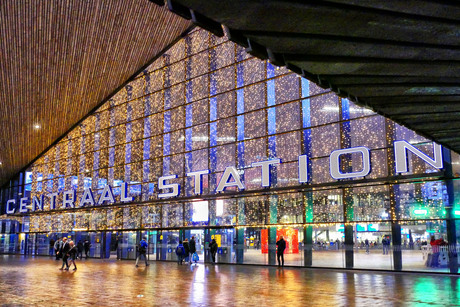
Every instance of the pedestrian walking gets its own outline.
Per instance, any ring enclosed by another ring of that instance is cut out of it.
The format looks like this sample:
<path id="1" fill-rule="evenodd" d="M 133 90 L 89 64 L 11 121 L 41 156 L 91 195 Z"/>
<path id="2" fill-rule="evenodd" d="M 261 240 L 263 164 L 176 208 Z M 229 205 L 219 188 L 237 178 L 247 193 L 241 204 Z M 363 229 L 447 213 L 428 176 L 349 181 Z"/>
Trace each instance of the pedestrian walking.
<path id="1" fill-rule="evenodd" d="M 74 271 L 77 270 L 76 262 L 75 261 L 77 257 L 78 249 L 75 245 L 73 241 L 70 241 L 69 243 L 70 249 L 68 253 L 69 257 L 70 263 L 68 267 L 72 264 L 74 265 Z"/>
<path id="2" fill-rule="evenodd" d="M 212 258 L 213 265 L 214 264 L 216 263 L 216 255 L 218 248 L 218 247 L 217 243 L 215 239 L 212 239 L 211 245 L 210 246 L 210 250 Z"/>
<path id="3" fill-rule="evenodd" d="M 189 239 L 185 239 L 183 243 L 185 253 L 184 256 L 184 260 L 185 262 L 189 262 L 190 252 L 190 246 L 188 240 Z"/>
<path id="4" fill-rule="evenodd" d="M 85 254 L 85 258 L 88 259 L 88 255 L 90 248 L 91 245 L 89 241 L 87 240 L 85 240 L 84 245 Z"/>
<path id="5" fill-rule="evenodd" d="M 369 254 L 369 240 L 367 239 L 365 239 L 365 243 L 366 253 Z"/>
<path id="6" fill-rule="evenodd" d="M 78 258 L 82 259 L 83 251 L 84 248 L 83 243 L 80 239 L 77 244 L 77 258 Z"/>
<path id="7" fill-rule="evenodd" d="M 68 253 L 70 249 L 70 246 L 68 242 L 66 237 L 63 237 L 62 240 L 63 244 L 62 242 L 61 248 L 59 252 L 62 258 L 62 265 L 60 269 L 61 270 L 65 269 L 64 268 L 64 266 L 66 266 L 65 270 L 67 270 L 69 269 L 69 265 L 67 261 L 69 256 Z"/>
<path id="8" fill-rule="evenodd" d="M 182 262 L 185 256 L 185 250 L 181 240 L 180 239 L 178 246 L 176 247 L 176 251 L 175 251 L 178 258 L 178 264 L 182 265 Z"/>
<path id="9" fill-rule="evenodd" d="M 284 236 L 280 236 L 280 240 L 276 242 L 277 248 L 277 254 L 278 266 L 284 266 L 284 251 L 286 248 L 286 242 L 283 237 Z M 280 260 L 281 258 L 281 262 Z"/>
<path id="10" fill-rule="evenodd" d="M 189 243 L 191 257 L 190 258 L 190 264 L 192 264 L 193 259 L 194 255 L 196 252 L 196 243 L 194 237 L 193 235 Z"/>
<path id="11" fill-rule="evenodd" d="M 145 263 L 146 266 L 150 266 L 149 265 L 147 261 L 146 255 L 148 247 L 145 236 L 140 242 L 137 248 L 138 252 L 138 255 L 136 259 L 136 267 L 138 267 L 138 262 L 142 255 L 144 257 Z"/>
<path id="12" fill-rule="evenodd" d="M 54 244 L 54 248 L 56 260 L 59 260 L 61 256 L 59 253 L 59 252 L 61 248 L 62 242 L 62 238 L 61 240 L 60 236 Z"/>

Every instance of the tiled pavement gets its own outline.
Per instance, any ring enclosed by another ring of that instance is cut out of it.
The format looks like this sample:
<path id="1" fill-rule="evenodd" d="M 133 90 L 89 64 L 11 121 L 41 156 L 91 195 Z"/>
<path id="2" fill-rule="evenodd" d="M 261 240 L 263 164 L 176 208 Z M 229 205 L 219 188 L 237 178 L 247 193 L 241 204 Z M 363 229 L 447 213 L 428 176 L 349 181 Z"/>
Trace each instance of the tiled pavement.
<path id="1" fill-rule="evenodd" d="M 102 306 L 247 306 L 426 306 L 460 306 L 460 276 L 397 273 L 357 272 L 321 269 L 284 268 L 238 265 L 179 265 L 169 262 L 151 262 L 149 267 L 141 265 L 136 269 L 133 261 L 99 260 L 94 259 L 78 261 L 78 271 L 59 271 L 60 263 L 47 257 L 29 257 L 0 255 L 0 306 L 83 306 L 87 305 Z"/>

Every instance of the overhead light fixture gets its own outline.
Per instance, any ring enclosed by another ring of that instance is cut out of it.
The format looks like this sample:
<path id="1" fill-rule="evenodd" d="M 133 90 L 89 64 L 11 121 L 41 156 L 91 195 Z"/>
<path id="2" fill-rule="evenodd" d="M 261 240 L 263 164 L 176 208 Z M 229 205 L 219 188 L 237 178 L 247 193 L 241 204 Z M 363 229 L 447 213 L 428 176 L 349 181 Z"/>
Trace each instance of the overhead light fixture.
<path id="1" fill-rule="evenodd" d="M 0 165 L 2 165 L 2 162 L 0 160 Z"/>
<path id="2" fill-rule="evenodd" d="M 40 129 L 40 125 L 39 124 L 35 124 L 34 127 L 36 129 Z"/>

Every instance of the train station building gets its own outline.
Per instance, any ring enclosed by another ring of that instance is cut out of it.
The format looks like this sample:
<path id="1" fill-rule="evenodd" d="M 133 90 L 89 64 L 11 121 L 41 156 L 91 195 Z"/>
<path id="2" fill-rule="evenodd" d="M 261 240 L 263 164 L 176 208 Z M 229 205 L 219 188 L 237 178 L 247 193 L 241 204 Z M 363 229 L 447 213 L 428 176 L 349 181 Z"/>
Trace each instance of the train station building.
<path id="1" fill-rule="evenodd" d="M 76 242 L 90 240 L 90 257 L 101 258 L 135 259 L 137 243 L 145 236 L 149 242 L 148 257 L 150 261 L 176 261 L 175 248 L 179 241 L 194 236 L 201 261 L 209 261 L 208 245 L 213 238 L 218 242 L 217 263 L 276 265 L 276 242 L 282 235 L 288 243 L 284 258 L 289 266 L 457 273 L 460 247 L 460 206 L 458 202 L 460 167 L 459 155 L 378 114 L 308 80 L 289 70 L 253 56 L 226 37 L 219 37 L 197 26 L 158 56 L 144 69 L 59 139 L 45 152 L 1 188 L 0 254 L 51 255 L 53 242 L 64 235 Z"/>

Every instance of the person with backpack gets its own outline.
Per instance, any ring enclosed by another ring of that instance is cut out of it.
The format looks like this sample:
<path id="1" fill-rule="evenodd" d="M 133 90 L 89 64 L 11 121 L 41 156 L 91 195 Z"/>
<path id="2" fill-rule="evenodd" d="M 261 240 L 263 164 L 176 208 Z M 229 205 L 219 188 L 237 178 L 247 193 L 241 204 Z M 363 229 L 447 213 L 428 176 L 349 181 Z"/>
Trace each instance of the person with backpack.
<path id="1" fill-rule="evenodd" d="M 178 264 L 182 265 L 183 260 L 185 257 L 185 250 L 181 240 L 180 239 L 178 246 L 176 248 L 176 254 L 178 258 Z"/>
<path id="2" fill-rule="evenodd" d="M 138 262 L 142 255 L 144 257 L 145 263 L 146 266 L 150 266 L 149 265 L 147 261 L 146 254 L 148 246 L 145 236 L 140 242 L 138 246 L 137 245 L 138 255 L 136 259 L 136 263 L 135 266 L 138 267 Z"/>

